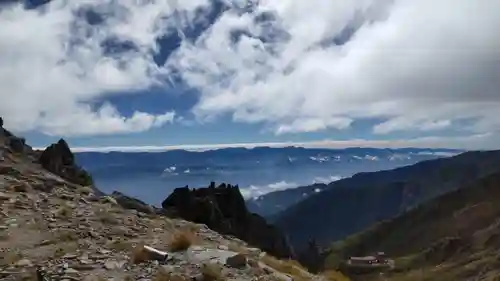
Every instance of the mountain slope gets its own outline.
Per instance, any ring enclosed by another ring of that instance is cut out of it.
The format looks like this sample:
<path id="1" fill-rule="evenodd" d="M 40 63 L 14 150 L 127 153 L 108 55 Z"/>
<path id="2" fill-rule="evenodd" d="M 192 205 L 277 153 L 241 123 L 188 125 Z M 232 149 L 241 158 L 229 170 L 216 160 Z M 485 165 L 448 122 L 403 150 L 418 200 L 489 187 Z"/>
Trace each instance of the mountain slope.
<path id="1" fill-rule="evenodd" d="M 24 139 L 16 137 L 2 127 L 2 118 L 0 118 L 0 279 L 8 281 L 21 280 L 175 280 L 179 281 L 196 280 L 202 281 L 219 280 L 308 280 L 327 281 L 327 277 L 310 274 L 294 262 L 278 260 L 234 237 L 217 233 L 206 226 L 167 216 L 137 200 L 117 193 L 107 196 L 92 186 L 80 185 L 92 183 L 90 176 L 73 163 L 73 155 L 63 140 L 42 152 L 34 151 L 26 144 Z M 330 280 L 339 281 L 348 279 L 336 273 Z"/>
<path id="2" fill-rule="evenodd" d="M 396 266 L 395 270 L 386 274 L 384 280 L 468 280 L 472 276 L 478 280 L 498 280 L 500 276 L 500 261 L 498 257 L 498 249 L 500 245 L 500 171 L 481 179 L 459 190 L 441 196 L 391 220 L 380 223 L 365 231 L 349 237 L 342 241 L 334 244 L 330 250 L 330 254 L 327 260 L 329 266 L 335 267 L 340 260 L 349 256 L 364 255 L 377 251 L 384 251 L 391 257 L 396 259 Z M 374 275 L 361 280 L 373 280 Z"/>
<path id="3" fill-rule="evenodd" d="M 378 221 L 393 217 L 409 209 L 440 195 L 457 189 L 482 177 L 500 170 L 500 151 L 489 151 L 487 152 L 468 152 L 453 157 L 426 161 L 410 166 L 387 171 L 357 174 L 351 178 L 343 179 L 332 183 L 322 192 L 313 195 L 309 197 L 279 214 L 275 223 L 287 233 L 293 246 L 297 249 L 301 249 L 310 238 L 314 238 L 322 245 L 359 231 Z"/>

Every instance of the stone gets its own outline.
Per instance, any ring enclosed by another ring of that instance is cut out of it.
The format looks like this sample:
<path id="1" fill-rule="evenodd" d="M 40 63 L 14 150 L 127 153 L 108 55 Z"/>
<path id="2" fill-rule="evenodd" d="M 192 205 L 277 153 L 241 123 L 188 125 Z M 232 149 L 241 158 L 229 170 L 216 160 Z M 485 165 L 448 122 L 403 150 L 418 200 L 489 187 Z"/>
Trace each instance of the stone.
<path id="1" fill-rule="evenodd" d="M 230 257 L 229 256 L 226 260 L 226 265 L 230 267 L 237 268 L 243 268 L 247 266 L 247 259 L 245 255 L 241 254 L 237 254 L 237 255 Z"/>
<path id="2" fill-rule="evenodd" d="M 117 200 L 112 197 L 108 196 L 104 196 L 100 198 L 99 201 L 103 203 L 109 203 L 115 205 L 119 204 L 115 201 Z"/>
<path id="3" fill-rule="evenodd" d="M 54 241 L 50 240 L 44 240 L 40 242 L 39 245 L 39 246 L 43 246 L 50 245 L 54 243 Z"/>
<path id="4" fill-rule="evenodd" d="M 218 245 L 217 248 L 223 250 L 228 251 L 229 249 L 230 248 L 226 245 Z"/>
<path id="5" fill-rule="evenodd" d="M 27 192 L 32 189 L 30 185 L 28 183 L 22 182 L 24 183 L 20 183 L 13 186 L 13 190 L 16 192 Z"/>
<path id="6" fill-rule="evenodd" d="M 22 259 L 18 261 L 15 264 L 16 266 L 21 267 L 30 267 L 32 266 L 32 262 L 30 260 L 26 259 Z"/>
<path id="7" fill-rule="evenodd" d="M 174 266 L 168 265 L 160 265 L 160 268 L 159 269 L 161 272 L 166 274 L 174 272 L 176 268 Z"/>
<path id="8" fill-rule="evenodd" d="M 12 197 L 12 196 L 3 192 L 0 192 L 0 201 L 7 201 L 11 199 Z"/>
<path id="9" fill-rule="evenodd" d="M 117 261 L 109 260 L 104 263 L 104 267 L 109 270 L 113 270 L 120 269 L 125 265 L 126 261 Z"/>

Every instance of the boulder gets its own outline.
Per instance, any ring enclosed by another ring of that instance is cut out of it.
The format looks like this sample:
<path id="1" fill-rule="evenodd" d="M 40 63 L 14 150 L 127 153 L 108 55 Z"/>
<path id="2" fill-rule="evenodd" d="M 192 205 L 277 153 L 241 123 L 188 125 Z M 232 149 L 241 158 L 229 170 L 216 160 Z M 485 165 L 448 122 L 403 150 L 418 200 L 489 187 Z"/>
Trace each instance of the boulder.
<path id="1" fill-rule="evenodd" d="M 213 230 L 223 234 L 233 235 L 238 238 L 252 245 L 281 258 L 291 258 L 292 252 L 283 233 L 275 227 L 267 223 L 264 218 L 256 214 L 250 213 L 247 208 L 243 197 L 240 192 L 238 186 L 227 185 L 223 183 L 217 187 L 213 181 L 207 188 L 191 189 L 188 187 L 176 188 L 171 195 L 162 202 L 162 206 L 166 213 L 177 216 L 189 221 L 206 225 Z"/>
<path id="2" fill-rule="evenodd" d="M 69 181 L 80 185 L 91 186 L 93 185 L 93 181 L 91 177 L 87 172 L 76 165 L 73 154 L 68 145 L 62 138 L 56 144 L 52 144 L 42 152 L 38 159 L 43 168 Z"/>
<path id="3" fill-rule="evenodd" d="M 237 268 L 245 268 L 247 265 L 247 258 L 245 255 L 241 254 L 238 254 L 227 258 L 225 264 L 230 267 Z"/>

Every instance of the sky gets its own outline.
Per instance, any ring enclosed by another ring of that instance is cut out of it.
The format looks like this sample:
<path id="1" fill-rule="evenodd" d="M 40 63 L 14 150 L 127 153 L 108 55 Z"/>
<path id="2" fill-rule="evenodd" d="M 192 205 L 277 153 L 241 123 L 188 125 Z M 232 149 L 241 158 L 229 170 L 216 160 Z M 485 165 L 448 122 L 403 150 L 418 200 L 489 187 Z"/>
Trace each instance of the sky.
<path id="1" fill-rule="evenodd" d="M 359 146 L 386 147 L 440 147 L 474 149 L 500 149 L 500 38 L 497 34 L 500 29 L 500 1 L 484 0 L 253 0 L 88 0 L 70 1 L 54 0 L 44 4 L 11 0 L 0 2 L 0 113 L 7 129 L 25 137 L 34 147 L 43 147 L 63 136 L 72 147 L 88 150 L 108 148 L 137 149 L 194 146 L 241 146 L 260 144 L 336 147 Z"/>

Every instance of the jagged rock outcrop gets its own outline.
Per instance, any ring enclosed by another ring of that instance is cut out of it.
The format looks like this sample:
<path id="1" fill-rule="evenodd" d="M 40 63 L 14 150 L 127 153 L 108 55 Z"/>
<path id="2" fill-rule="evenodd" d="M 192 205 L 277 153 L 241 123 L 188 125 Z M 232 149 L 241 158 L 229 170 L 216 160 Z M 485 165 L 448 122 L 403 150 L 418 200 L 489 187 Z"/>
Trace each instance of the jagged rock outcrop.
<path id="1" fill-rule="evenodd" d="M 256 214 L 250 213 L 247 208 L 243 197 L 240 192 L 238 186 L 222 184 L 216 187 L 213 181 L 208 188 L 191 189 L 187 187 L 176 188 L 171 195 L 163 201 L 162 206 L 165 211 L 189 221 L 205 224 L 210 228 L 221 233 L 232 235 L 278 257 L 290 257 L 292 252 L 283 233 L 279 230 L 266 222 L 264 218 Z"/>
<path id="2" fill-rule="evenodd" d="M 75 161 L 74 156 L 65 140 L 61 139 L 55 144 L 53 144 L 44 150 L 38 159 L 43 168 L 71 182 L 82 185 L 94 185 L 91 177 L 87 172 L 76 165 Z"/>
<path id="3" fill-rule="evenodd" d="M 12 151 L 16 153 L 24 153 L 26 147 L 25 140 L 26 139 L 13 136 L 10 136 L 8 139 L 8 144 Z"/>

